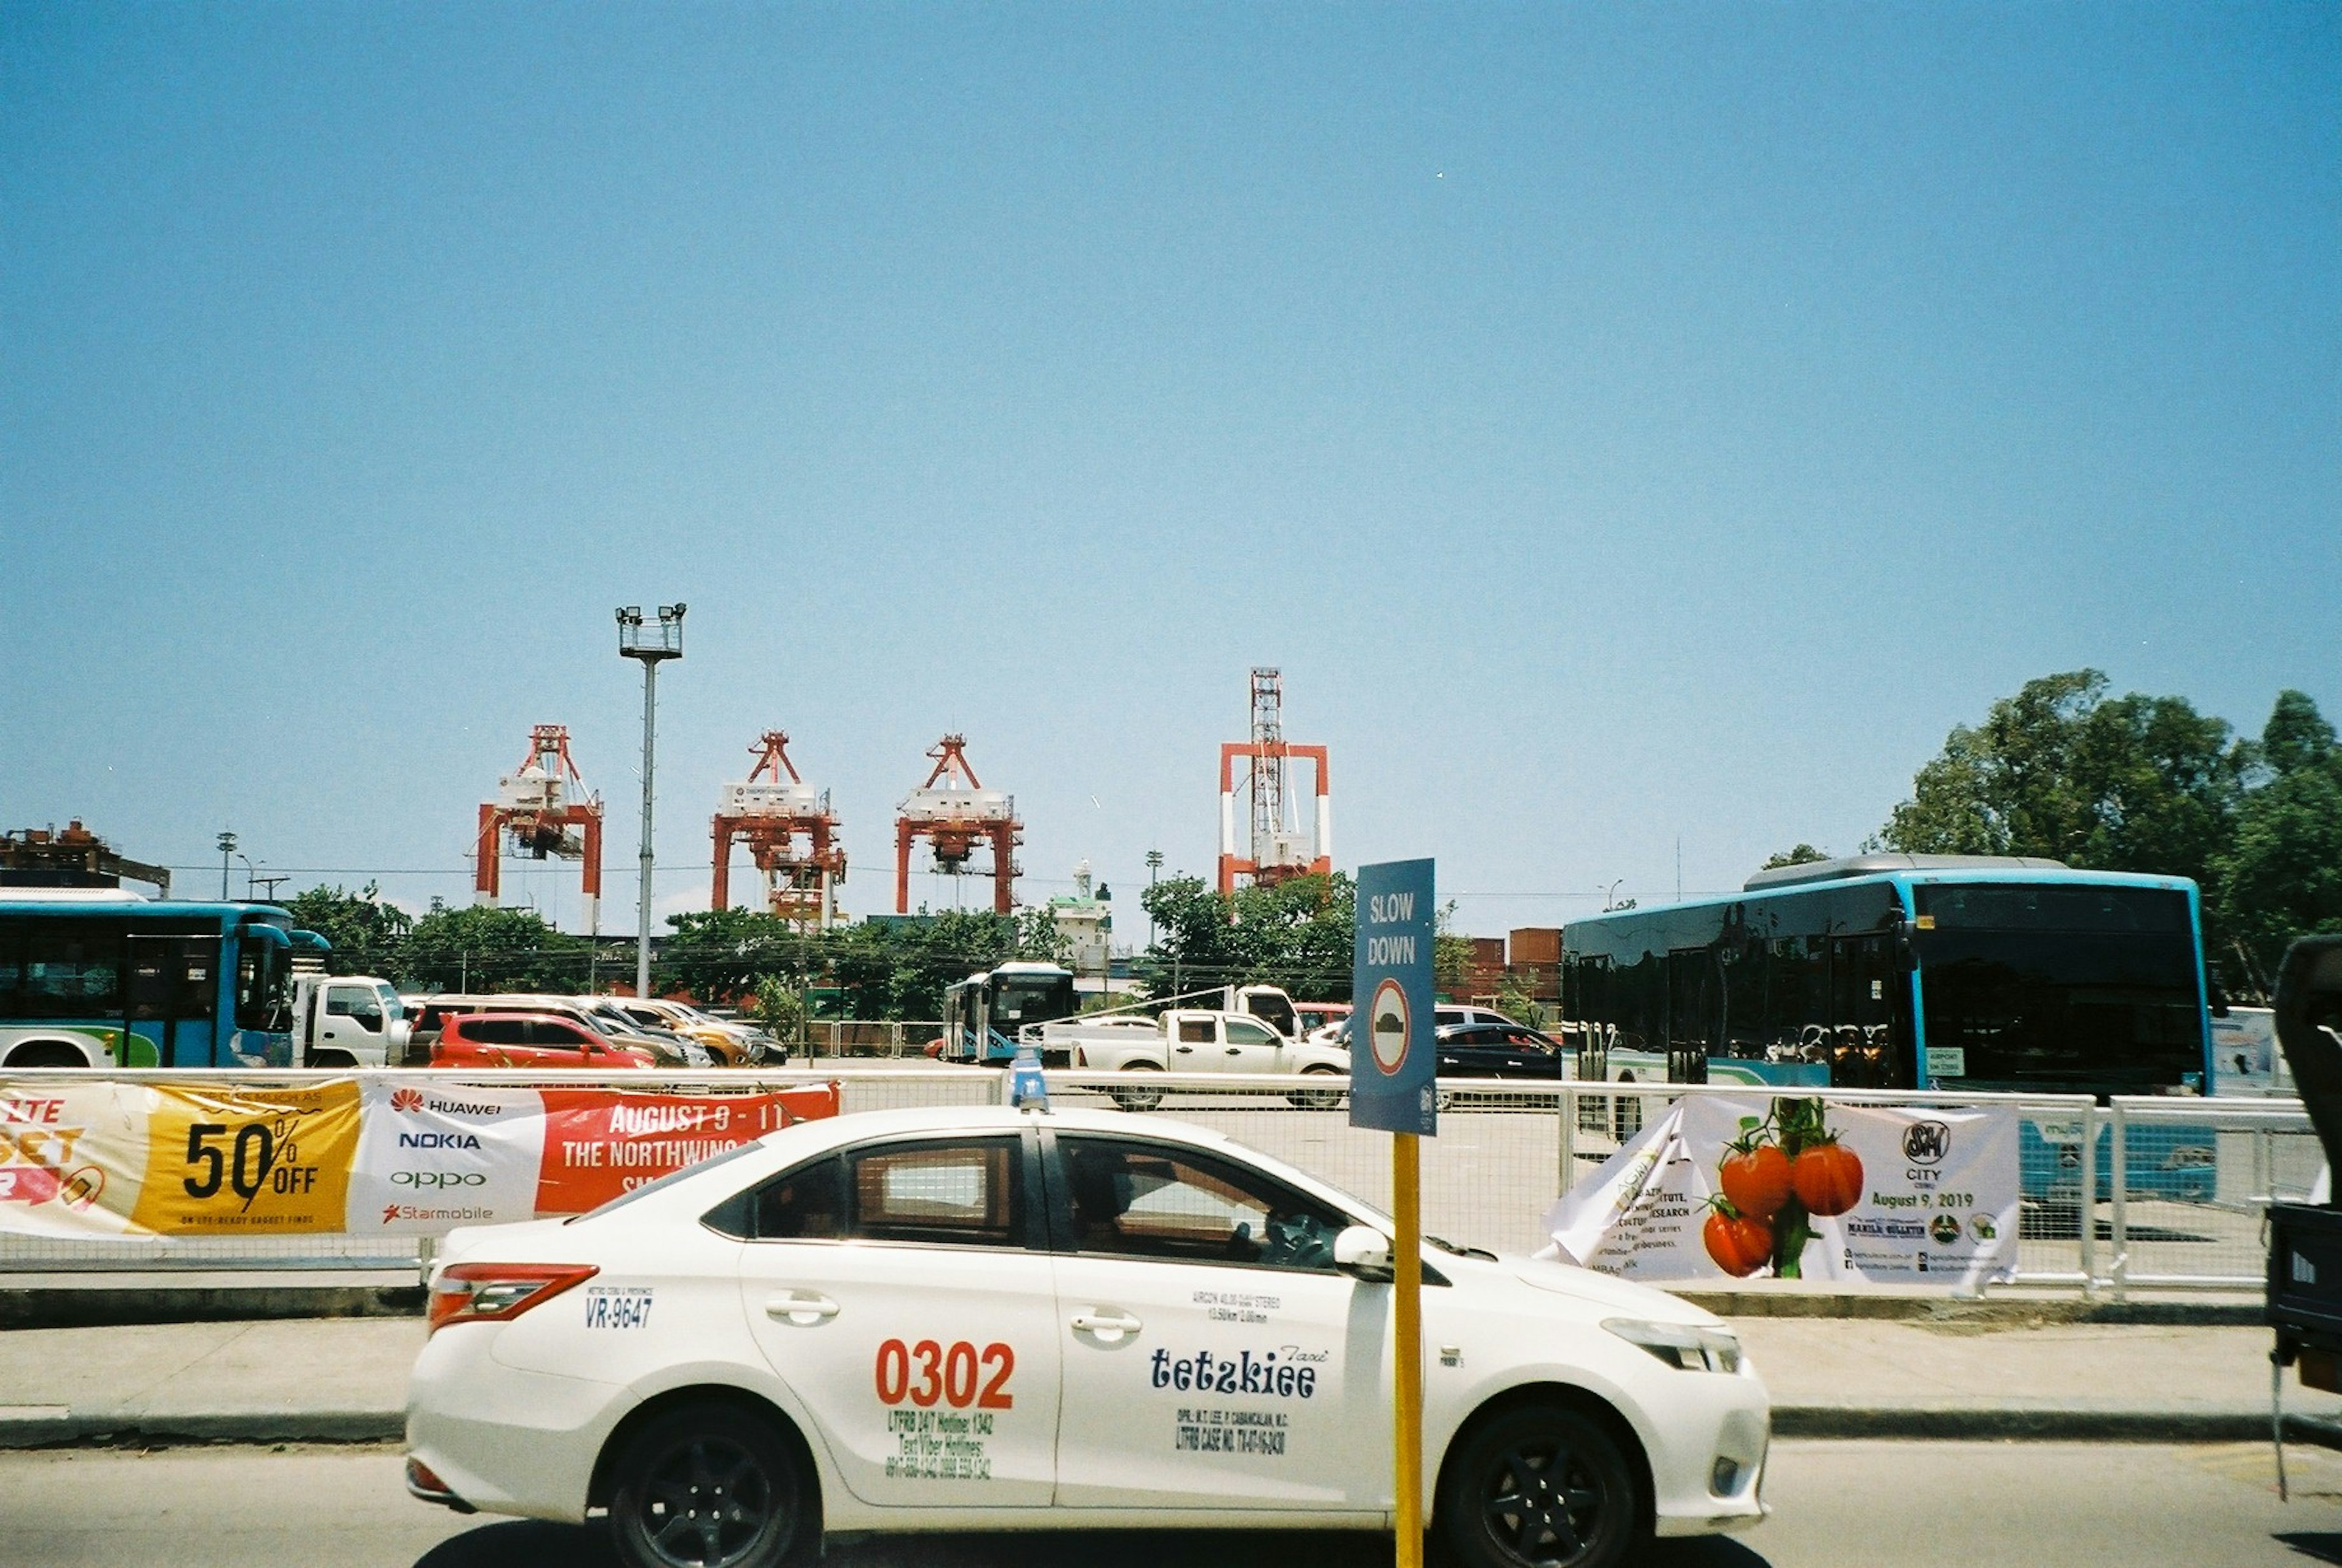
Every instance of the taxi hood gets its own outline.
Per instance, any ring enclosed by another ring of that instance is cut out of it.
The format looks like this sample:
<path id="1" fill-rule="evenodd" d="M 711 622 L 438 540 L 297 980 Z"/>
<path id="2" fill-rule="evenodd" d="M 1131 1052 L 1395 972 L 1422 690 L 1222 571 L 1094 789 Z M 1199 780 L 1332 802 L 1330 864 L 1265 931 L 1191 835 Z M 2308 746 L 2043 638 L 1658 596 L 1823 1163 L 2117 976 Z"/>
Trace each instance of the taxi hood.
<path id="1" fill-rule="evenodd" d="M 1603 1313 L 1632 1316 L 1649 1321 L 1716 1325 L 1722 1322 L 1712 1313 L 1666 1292 L 1548 1258 L 1518 1258 L 1506 1260 L 1516 1276 L 1532 1287 L 1576 1299 Z"/>

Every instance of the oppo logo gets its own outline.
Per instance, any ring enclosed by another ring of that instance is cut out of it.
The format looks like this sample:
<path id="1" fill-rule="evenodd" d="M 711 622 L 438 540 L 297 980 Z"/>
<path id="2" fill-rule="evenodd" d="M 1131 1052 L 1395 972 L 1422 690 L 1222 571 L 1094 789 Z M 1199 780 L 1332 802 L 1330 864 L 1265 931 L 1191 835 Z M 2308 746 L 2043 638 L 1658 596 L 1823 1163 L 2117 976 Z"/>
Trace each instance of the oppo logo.
<path id="1" fill-rule="evenodd" d="M 441 1189 L 481 1186 L 485 1184 L 485 1174 L 480 1173 L 456 1173 L 435 1171 L 397 1171 L 390 1174 L 392 1184 L 420 1189 Z"/>

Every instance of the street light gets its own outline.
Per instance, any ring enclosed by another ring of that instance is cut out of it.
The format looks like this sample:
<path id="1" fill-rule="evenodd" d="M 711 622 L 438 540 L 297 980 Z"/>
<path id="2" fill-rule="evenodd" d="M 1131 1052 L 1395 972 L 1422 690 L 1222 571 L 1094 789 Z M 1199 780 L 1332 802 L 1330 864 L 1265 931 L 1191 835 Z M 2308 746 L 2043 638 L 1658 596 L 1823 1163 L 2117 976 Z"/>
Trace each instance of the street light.
<path id="1" fill-rule="evenodd" d="M 235 854 L 237 841 L 236 834 L 231 831 L 223 831 L 217 835 L 216 845 L 222 855 L 222 882 L 221 901 L 225 902 L 230 896 L 229 880 L 231 857 Z"/>
<path id="2" fill-rule="evenodd" d="M 1149 871 L 1149 889 L 1151 894 L 1156 884 L 1156 874 L 1166 860 L 1160 849 L 1150 849 L 1144 859 Z M 1150 900 L 1148 911 L 1148 946 L 1153 947 L 1155 941 L 1154 915 Z"/>
<path id="3" fill-rule="evenodd" d="M 646 624 L 640 605 L 620 607 L 616 611 L 621 655 L 642 661 L 644 675 L 644 732 L 642 774 L 642 810 L 639 852 L 638 927 L 636 995 L 648 996 L 652 906 L 656 672 L 660 662 L 683 657 L 682 626 L 686 606 L 678 603 L 656 607 L 656 625 Z"/>
<path id="4" fill-rule="evenodd" d="M 1613 901 L 1616 888 L 1623 883 L 1623 877 L 1612 881 L 1604 893 L 1603 909 L 1606 912 L 1613 908 Z"/>

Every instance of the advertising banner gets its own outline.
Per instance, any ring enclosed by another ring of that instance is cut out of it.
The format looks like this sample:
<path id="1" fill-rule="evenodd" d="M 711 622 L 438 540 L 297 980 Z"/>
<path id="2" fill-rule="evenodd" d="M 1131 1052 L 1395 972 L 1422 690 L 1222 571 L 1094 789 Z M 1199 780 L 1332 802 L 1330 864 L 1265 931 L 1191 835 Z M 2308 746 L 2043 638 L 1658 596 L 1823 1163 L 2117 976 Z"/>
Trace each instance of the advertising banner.
<path id="1" fill-rule="evenodd" d="M 796 1121 L 837 1114 L 840 1098 L 835 1083 L 751 1094 L 677 1095 L 589 1089 L 461 1086 L 369 1078 L 285 1088 L 121 1084 L 98 1080 L 0 1092 L 0 1233 L 76 1239 L 283 1234 L 438 1234 L 459 1226 L 582 1213 L 638 1186 Z"/>
<path id="2" fill-rule="evenodd" d="M 1649 1283 L 1765 1278 L 1972 1288 L 2014 1275 L 2018 1232 L 2017 1114 L 2008 1110 L 1938 1111 L 1833 1104 L 1813 1098 L 1701 1096 L 1682 1099 L 1556 1203 L 1546 1223 L 1560 1254 L 1590 1268 Z"/>

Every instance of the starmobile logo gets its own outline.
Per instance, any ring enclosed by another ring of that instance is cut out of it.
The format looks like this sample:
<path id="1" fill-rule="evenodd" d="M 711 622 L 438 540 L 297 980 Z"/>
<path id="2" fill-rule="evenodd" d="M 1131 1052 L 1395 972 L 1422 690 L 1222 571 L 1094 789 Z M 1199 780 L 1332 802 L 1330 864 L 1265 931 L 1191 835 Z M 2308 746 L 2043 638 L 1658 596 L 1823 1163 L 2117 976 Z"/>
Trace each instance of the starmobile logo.
<path id="1" fill-rule="evenodd" d="M 420 1090 L 411 1087 L 399 1087 L 393 1091 L 390 1099 L 391 1106 L 397 1111 L 410 1114 L 421 1111 L 425 1104 L 425 1094 Z"/>

